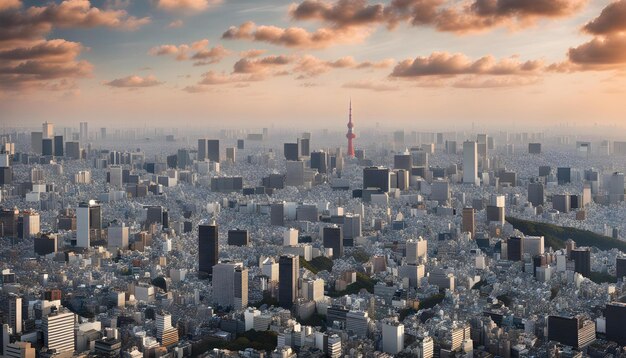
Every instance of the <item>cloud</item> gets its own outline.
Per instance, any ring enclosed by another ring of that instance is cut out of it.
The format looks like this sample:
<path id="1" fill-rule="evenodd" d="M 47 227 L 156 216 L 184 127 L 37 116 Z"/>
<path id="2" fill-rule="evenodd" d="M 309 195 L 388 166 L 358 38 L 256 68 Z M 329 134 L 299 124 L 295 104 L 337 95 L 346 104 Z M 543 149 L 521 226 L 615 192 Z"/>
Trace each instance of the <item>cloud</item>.
<path id="1" fill-rule="evenodd" d="M 373 62 L 369 61 L 363 62 L 359 62 L 350 56 L 343 57 L 336 60 L 323 60 L 311 55 L 303 55 L 298 61 L 293 70 L 294 72 L 302 74 L 300 78 L 314 77 L 327 72 L 333 69 L 359 69 L 382 68 L 389 67 L 394 61 L 389 59 L 378 62 Z"/>
<path id="2" fill-rule="evenodd" d="M 626 31 L 626 0 L 620 0 L 611 3 L 604 8 L 599 16 L 586 24 L 583 28 L 584 31 L 590 34 L 599 35 L 607 35 L 616 33 Z"/>
<path id="3" fill-rule="evenodd" d="M 263 58 L 257 59 L 242 58 L 235 63 L 233 67 L 233 73 L 248 74 L 265 74 L 269 69 L 274 68 L 278 66 L 284 66 L 289 64 L 294 60 L 288 56 L 281 55 L 279 56 L 268 56 Z"/>
<path id="4" fill-rule="evenodd" d="M 333 3 L 322 0 L 305 0 L 299 4 L 291 6 L 289 13 L 293 20 L 315 20 L 328 24 L 335 29 L 344 28 L 383 25 L 391 29 L 401 23 L 407 23 L 413 26 L 428 26 L 433 27 L 439 31 L 463 33 L 482 31 L 501 26 L 514 27 L 526 26 L 541 18 L 555 18 L 569 16 L 579 11 L 588 0 L 475 0 L 471 1 L 435 0 L 394 0 L 387 4 L 380 3 L 374 4 L 368 4 L 366 0 L 339 0 Z"/>
<path id="5" fill-rule="evenodd" d="M 156 77 L 152 75 L 145 77 L 135 75 L 131 75 L 126 77 L 116 79 L 103 83 L 106 85 L 111 87 L 122 88 L 131 88 L 129 89 L 138 88 L 153 87 L 162 84 L 163 82 L 158 81 Z"/>
<path id="6" fill-rule="evenodd" d="M 353 28 L 321 28 L 312 32 L 300 27 L 293 27 L 283 28 L 275 26 L 258 26 L 252 22 L 246 22 L 237 27 L 233 26 L 223 33 L 222 38 L 231 40 L 234 39 L 242 39 L 260 42 L 264 42 L 280 46 L 311 49 L 318 49 L 344 43 L 349 43 L 360 42 L 369 35 L 369 31 L 363 29 Z"/>
<path id="7" fill-rule="evenodd" d="M 204 65 L 217 63 L 230 54 L 231 52 L 220 45 L 208 49 L 209 40 L 203 39 L 189 44 L 174 45 L 170 44 L 157 46 L 150 49 L 148 53 L 154 56 L 159 56 L 172 55 L 179 61 L 190 60 L 194 60 L 194 66 Z"/>
<path id="8" fill-rule="evenodd" d="M 398 86 L 383 83 L 379 83 L 371 81 L 364 80 L 360 81 L 349 82 L 342 85 L 342 88 L 353 89 L 362 89 L 376 91 L 376 92 L 393 91 L 399 90 Z"/>
<path id="9" fill-rule="evenodd" d="M 436 52 L 427 57 L 418 57 L 413 60 L 408 59 L 397 64 L 390 75 L 392 77 L 406 78 L 432 76 L 453 76 L 471 74 L 496 75 L 524 75 L 535 74 L 542 69 L 543 65 L 542 61 L 532 61 L 520 62 L 512 58 L 497 60 L 491 55 L 483 57 L 477 60 L 473 61 L 463 54 L 458 53 L 452 54 L 445 52 Z"/>
<path id="10" fill-rule="evenodd" d="M 240 56 L 243 58 L 255 58 L 260 56 L 267 52 L 266 50 L 262 49 L 250 49 L 252 50 L 248 50 L 240 52 Z"/>
<path id="11" fill-rule="evenodd" d="M 189 13 L 198 12 L 206 10 L 210 7 L 218 5 L 223 1 L 219 0 L 157 0 L 157 8 L 165 11 L 172 12 L 182 12 Z"/>
<path id="12" fill-rule="evenodd" d="M 554 67 L 555 70 L 579 71 L 590 70 L 613 70 L 626 64 L 626 0 L 618 0 L 607 5 L 597 17 L 586 24 L 581 30 L 595 36 L 591 40 L 578 46 L 570 48 L 567 55 L 569 63 L 564 63 Z"/>
<path id="13" fill-rule="evenodd" d="M 537 76 L 524 77 L 518 76 L 498 76 L 485 79 L 480 76 L 469 76 L 461 79 L 453 83 L 451 87 L 468 89 L 493 88 L 508 88 L 533 85 L 538 83 L 541 81 L 541 77 Z"/>
<path id="14" fill-rule="evenodd" d="M 12 10 L 21 8 L 22 4 L 21 0 L 0 0 L 0 11 Z"/>
<path id="15" fill-rule="evenodd" d="M 180 20 L 175 20 L 171 22 L 167 25 L 167 28 L 171 28 L 169 29 L 175 28 L 179 28 L 183 26 L 184 24 L 184 22 L 183 21 L 179 19 Z"/>

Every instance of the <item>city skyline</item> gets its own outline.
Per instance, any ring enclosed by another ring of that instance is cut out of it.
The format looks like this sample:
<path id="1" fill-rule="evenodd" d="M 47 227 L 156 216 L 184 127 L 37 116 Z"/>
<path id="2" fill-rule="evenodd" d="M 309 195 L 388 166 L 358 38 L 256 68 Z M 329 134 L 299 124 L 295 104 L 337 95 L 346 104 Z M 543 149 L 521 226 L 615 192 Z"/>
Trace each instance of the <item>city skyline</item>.
<path id="1" fill-rule="evenodd" d="M 382 2 L 354 0 L 325 1 L 317 0 L 264 2 L 201 0 L 159 0 L 148 2 L 67 0 L 44 3 L 32 1 L 0 0 L 0 57 L 4 62 L 0 77 L 0 118 L 4 125 L 35 126 L 46 120 L 67 125 L 85 120 L 119 126 L 165 125 L 183 119 L 191 126 L 211 125 L 225 120 L 233 126 L 282 126 L 295 119 L 345 128 L 345 109 L 350 96 L 355 103 L 358 128 L 366 128 L 381 123 L 400 126 L 410 123 L 427 126 L 434 121 L 451 127 L 470 128 L 474 122 L 480 125 L 557 126 L 566 122 L 574 126 L 622 126 L 622 104 L 626 79 L 626 1 L 532 1 L 474 1 L 466 3 L 439 0 Z"/>

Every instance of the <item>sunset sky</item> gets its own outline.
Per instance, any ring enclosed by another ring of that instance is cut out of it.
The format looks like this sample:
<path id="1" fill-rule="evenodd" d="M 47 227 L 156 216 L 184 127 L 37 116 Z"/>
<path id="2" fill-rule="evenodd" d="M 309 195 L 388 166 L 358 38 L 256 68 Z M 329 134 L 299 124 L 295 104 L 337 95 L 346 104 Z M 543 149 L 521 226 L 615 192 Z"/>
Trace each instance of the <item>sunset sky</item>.
<path id="1" fill-rule="evenodd" d="M 626 125 L 626 0 L 391 0 L 337 0 L 265 1 L 235 0 L 92 0 L 38 1 L 0 0 L 0 121 L 6 125 L 38 125 L 45 120 L 74 126 L 79 120 L 113 125 L 178 124 L 221 127 L 282 125 L 296 127 L 345 123 L 348 99 L 352 98 L 357 126 L 378 123 L 393 125 L 468 127 L 472 122 L 522 127 L 529 124 L 555 125 L 560 123 Z"/>

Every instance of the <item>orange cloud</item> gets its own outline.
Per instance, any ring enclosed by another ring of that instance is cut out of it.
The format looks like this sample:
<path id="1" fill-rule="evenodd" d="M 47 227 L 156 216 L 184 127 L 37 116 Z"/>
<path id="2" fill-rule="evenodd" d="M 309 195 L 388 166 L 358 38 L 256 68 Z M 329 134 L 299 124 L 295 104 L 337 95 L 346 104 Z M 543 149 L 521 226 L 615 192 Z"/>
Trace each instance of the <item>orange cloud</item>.
<path id="1" fill-rule="evenodd" d="M 155 56 L 174 55 L 177 61 L 182 61 L 191 59 L 197 61 L 193 64 L 196 66 L 217 63 L 232 53 L 220 45 L 208 49 L 209 40 L 203 39 L 189 44 L 173 45 L 169 44 L 157 46 L 150 49 L 148 53 Z"/>
<path id="2" fill-rule="evenodd" d="M 111 87 L 124 88 L 140 88 L 151 87 L 159 85 L 163 83 L 157 80 L 155 76 L 151 75 L 144 77 L 134 75 L 112 80 L 103 84 Z"/>
<path id="3" fill-rule="evenodd" d="M 222 2 L 221 0 L 157 0 L 157 7 L 162 10 L 166 11 L 175 12 L 194 12 L 203 11 Z"/>
<path id="4" fill-rule="evenodd" d="M 599 16 L 586 24 L 583 28 L 583 30 L 591 34 L 598 35 L 607 35 L 616 33 L 626 31 L 626 0 L 620 0 L 609 4 L 604 8 Z"/>

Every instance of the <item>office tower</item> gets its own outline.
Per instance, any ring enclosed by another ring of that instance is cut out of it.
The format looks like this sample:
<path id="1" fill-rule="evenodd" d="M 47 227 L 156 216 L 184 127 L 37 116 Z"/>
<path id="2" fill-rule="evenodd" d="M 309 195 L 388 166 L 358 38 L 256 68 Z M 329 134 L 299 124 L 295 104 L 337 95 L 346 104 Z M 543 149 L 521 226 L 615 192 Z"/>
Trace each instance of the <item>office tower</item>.
<path id="1" fill-rule="evenodd" d="M 378 189 L 383 192 L 389 192 L 390 188 L 390 172 L 389 168 L 381 167 L 367 167 L 363 169 L 363 189 L 368 189 L 373 188 Z"/>
<path id="2" fill-rule="evenodd" d="M 539 182 L 533 183 L 528 183 L 528 201 L 535 207 L 544 205 L 544 188 L 543 184 Z"/>
<path id="3" fill-rule="evenodd" d="M 562 185 L 567 184 L 571 182 L 571 168 L 567 167 L 560 167 L 558 168 L 557 169 L 557 181 L 559 185 Z"/>
<path id="4" fill-rule="evenodd" d="M 615 342 L 621 346 L 626 346 L 626 329 L 623 328 L 626 321 L 626 303 L 618 302 L 613 302 L 606 305 L 604 315 L 606 318 L 606 336 L 607 340 Z"/>
<path id="5" fill-rule="evenodd" d="M 239 262 L 226 262 L 219 263 L 213 267 L 213 302 L 222 307 L 230 307 L 237 310 L 247 307 L 248 303 L 248 269 L 243 267 L 243 264 Z"/>
<path id="6" fill-rule="evenodd" d="M 12 184 L 13 180 L 13 175 L 12 168 L 10 167 L 0 167 L 0 186 L 4 185 L 8 185 Z"/>
<path id="7" fill-rule="evenodd" d="M 626 278 L 626 257 L 617 257 L 616 260 L 616 277 L 619 279 L 624 279 L 625 276 Z"/>
<path id="8" fill-rule="evenodd" d="M 302 204 L 304 205 L 299 205 L 296 209 L 296 220 L 300 221 L 304 221 L 315 222 L 319 221 L 319 216 L 318 209 L 316 205 L 306 204 Z"/>
<path id="9" fill-rule="evenodd" d="M 105 127 L 101 127 L 100 130 L 100 136 L 101 140 L 106 140 L 107 138 L 107 129 Z"/>
<path id="10" fill-rule="evenodd" d="M 270 207 L 270 217 L 271 225 L 280 226 L 284 226 L 284 203 L 273 203 Z"/>
<path id="11" fill-rule="evenodd" d="M 245 143 L 244 139 L 238 139 L 237 142 L 237 148 L 238 150 L 242 150 L 245 149 Z"/>
<path id="12" fill-rule="evenodd" d="M 353 140 L 357 137 L 356 136 L 353 132 L 354 125 L 352 119 L 352 112 L 351 101 L 350 99 L 349 110 L 349 121 L 347 125 L 348 129 L 346 136 L 348 140 L 347 156 L 349 157 L 353 157 L 355 156 L 355 152 L 353 144 Z"/>
<path id="13" fill-rule="evenodd" d="M 76 247 L 87 248 L 90 246 L 90 239 L 94 236 L 99 236 L 99 232 L 102 228 L 101 207 L 93 201 L 80 203 L 76 211 L 76 220 L 77 224 L 76 239 Z"/>
<path id="14" fill-rule="evenodd" d="M 54 156 L 60 157 L 64 156 L 64 137 L 60 135 L 56 135 L 58 136 L 54 136 L 54 146 L 53 144 L 54 150 Z"/>
<path id="15" fill-rule="evenodd" d="M 284 143 L 284 156 L 287 161 L 298 161 L 300 156 L 298 143 Z"/>
<path id="16" fill-rule="evenodd" d="M 456 154 L 457 152 L 457 142 L 455 141 L 446 141 L 445 144 L 445 150 L 447 154 Z"/>
<path id="17" fill-rule="evenodd" d="M 244 230 L 237 229 L 233 230 L 229 230 L 228 233 L 228 245 L 237 246 L 248 246 L 249 244 L 249 235 L 248 230 Z"/>
<path id="18" fill-rule="evenodd" d="M 322 174 L 326 174 L 328 171 L 328 155 L 326 152 L 322 151 L 315 151 L 311 153 L 310 154 L 310 167 L 313 169 L 317 169 L 318 172 Z"/>
<path id="19" fill-rule="evenodd" d="M 21 238 L 29 238 L 40 233 L 40 214 L 33 210 L 23 211 L 21 216 L 18 219 L 18 224 L 21 217 L 22 222 L 22 233 Z"/>
<path id="20" fill-rule="evenodd" d="M 544 236 L 524 236 L 524 242 L 523 247 L 524 251 L 523 252 L 527 254 L 531 257 L 534 257 L 539 255 L 543 255 L 545 250 L 544 247 Z"/>
<path id="21" fill-rule="evenodd" d="M 463 183 L 477 185 L 479 184 L 478 173 L 478 162 L 477 143 L 472 141 L 465 141 L 463 144 Z"/>
<path id="22" fill-rule="evenodd" d="M 488 205 L 486 208 L 486 216 L 487 222 L 496 222 L 500 224 L 500 225 L 504 225 L 505 219 L 505 208 L 504 206 L 500 206 Z"/>
<path id="23" fill-rule="evenodd" d="M 66 155 L 68 158 L 76 160 L 81 159 L 81 154 L 80 143 L 78 142 L 67 142 L 65 143 L 66 149 Z"/>
<path id="24" fill-rule="evenodd" d="M 591 272 L 591 253 L 589 248 L 578 248 L 571 250 L 570 257 L 574 261 L 575 265 L 575 272 L 579 273 L 585 277 L 589 277 Z"/>
<path id="25" fill-rule="evenodd" d="M 145 227 L 149 226 L 152 224 L 161 224 L 164 228 L 168 228 L 167 218 L 169 217 L 167 211 L 163 206 L 157 205 L 152 205 L 150 206 L 146 206 L 146 218 Z"/>
<path id="26" fill-rule="evenodd" d="M 290 186 L 300 186 L 304 185 L 304 162 L 300 161 L 286 161 L 286 170 L 285 185 Z"/>
<path id="27" fill-rule="evenodd" d="M 231 162 L 234 163 L 236 162 L 236 148 L 234 147 L 230 147 L 226 148 L 226 159 Z"/>
<path id="28" fill-rule="evenodd" d="M 88 138 L 89 133 L 88 128 L 88 122 L 80 122 L 79 139 L 82 142 L 86 141 L 90 138 Z"/>
<path id="29" fill-rule="evenodd" d="M 471 238 L 474 239 L 475 237 L 475 228 L 476 230 L 475 221 L 475 210 L 472 208 L 464 208 L 462 212 L 462 228 L 463 232 L 468 232 L 471 234 Z"/>
<path id="30" fill-rule="evenodd" d="M 446 203 L 451 199 L 450 192 L 450 184 L 448 180 L 442 179 L 438 179 L 432 182 L 431 189 L 431 200 L 438 201 L 441 205 Z"/>
<path id="31" fill-rule="evenodd" d="M 123 170 L 121 166 L 119 165 L 112 165 L 110 166 L 109 167 L 109 184 L 113 187 L 121 189 L 123 186 Z"/>
<path id="32" fill-rule="evenodd" d="M 75 343 L 74 327 L 75 323 L 75 314 L 65 309 L 61 309 L 44 316 L 42 322 L 42 328 L 44 339 L 44 346 L 50 349 L 55 349 L 58 353 L 65 352 L 70 352 L 74 351 Z"/>
<path id="33" fill-rule="evenodd" d="M 279 257 L 279 305 L 284 308 L 290 309 L 298 296 L 298 290 L 299 268 L 300 268 L 298 256 L 288 255 L 284 255 Z"/>
<path id="34" fill-rule="evenodd" d="M 417 239 L 411 239 L 407 240 L 406 245 L 406 260 L 407 264 L 414 265 L 421 263 L 426 261 L 427 257 L 427 241 L 420 237 Z"/>
<path id="35" fill-rule="evenodd" d="M 11 327 L 13 334 L 17 334 L 22 333 L 22 326 L 23 322 L 22 317 L 22 298 L 14 293 L 9 293 L 4 302 L 2 309 L 4 312 L 5 318 L 5 322 Z"/>
<path id="36" fill-rule="evenodd" d="M 114 222 L 107 228 L 108 240 L 107 244 L 107 248 L 111 251 L 119 249 L 126 250 L 129 246 L 129 228 L 123 223 Z"/>
<path id="37" fill-rule="evenodd" d="M 609 190 L 608 188 L 609 202 L 611 204 L 616 204 L 624 200 L 624 192 L 625 178 L 624 173 L 616 172 L 611 175 L 609 182 Z"/>
<path id="38" fill-rule="evenodd" d="M 408 152 L 406 152 L 402 154 L 398 154 L 394 155 L 394 169 L 403 169 L 407 171 L 410 171 L 412 167 L 413 161 L 411 154 Z"/>
<path id="39" fill-rule="evenodd" d="M 554 316 L 548 316 L 548 339 L 578 349 L 584 348 L 596 340 L 596 323 L 581 316 L 572 317 Z"/>
<path id="40" fill-rule="evenodd" d="M 41 154 L 42 152 L 42 140 L 43 140 L 42 136 L 42 132 L 31 132 L 31 152 L 35 154 Z"/>
<path id="41" fill-rule="evenodd" d="M 542 144 L 540 143 L 529 143 L 528 146 L 528 153 L 531 154 L 541 154 L 542 148 Z"/>
<path id="42" fill-rule="evenodd" d="M 290 228 L 284 232 L 283 237 L 283 246 L 293 246 L 297 245 L 298 241 L 298 234 L 299 234 L 298 230 L 291 228 Z"/>
<path id="43" fill-rule="evenodd" d="M 325 249 L 332 248 L 332 258 L 335 259 L 343 257 L 343 231 L 341 227 L 335 226 L 330 227 L 324 227 L 323 232 L 323 244 Z"/>
<path id="44" fill-rule="evenodd" d="M 354 239 L 362 236 L 362 217 L 358 214 L 346 214 L 344 217 L 343 229 L 344 241 L 344 246 L 354 246 Z"/>
<path id="45" fill-rule="evenodd" d="M 210 161 L 219 163 L 220 161 L 220 141 L 218 140 L 207 140 L 207 157 Z"/>
<path id="46" fill-rule="evenodd" d="M 524 238 L 516 237 L 512 237 L 507 240 L 507 259 L 510 261 L 521 261 L 523 257 L 524 249 Z"/>
<path id="47" fill-rule="evenodd" d="M 342 355 L 342 344 L 341 339 L 337 334 L 333 334 L 327 337 L 327 345 L 326 349 L 327 357 L 332 358 L 340 358 Z"/>
<path id="48" fill-rule="evenodd" d="M 261 263 L 262 274 L 267 277 L 269 281 L 276 281 L 276 283 L 279 279 L 279 263 L 275 262 L 274 258 L 267 258 Z"/>
<path id="49" fill-rule="evenodd" d="M 404 349 L 404 325 L 396 320 L 398 319 L 387 318 L 382 321 L 382 348 L 383 352 L 394 355 L 397 354 Z"/>
<path id="50" fill-rule="evenodd" d="M 43 256 L 53 253 L 57 252 L 58 240 L 57 235 L 52 233 L 48 233 L 34 238 L 34 250 L 35 254 Z"/>
<path id="51" fill-rule="evenodd" d="M 198 250 L 199 258 L 199 272 L 210 276 L 213 272 L 213 268 L 218 262 L 219 253 L 218 230 L 218 226 L 214 224 L 210 225 L 204 225 L 198 226 L 199 244 Z"/>
<path id="52" fill-rule="evenodd" d="M 53 123 L 50 123 L 46 121 L 46 122 L 43 123 L 42 128 L 42 139 L 53 139 L 54 135 L 54 127 Z"/>
<path id="53" fill-rule="evenodd" d="M 202 139 L 198 139 L 197 152 L 197 160 L 199 161 L 203 161 L 208 158 L 207 142 L 207 138 L 200 138 Z"/>
<path id="54" fill-rule="evenodd" d="M 178 334 L 178 330 L 172 326 L 171 319 L 171 314 L 164 312 L 160 312 L 155 314 L 156 327 L 156 337 L 158 342 L 164 347 L 168 347 L 177 343 L 179 339 Z"/>
<path id="55" fill-rule="evenodd" d="M 185 149 L 178 149 L 176 157 L 176 165 L 175 167 L 179 168 L 184 169 L 191 165 L 191 159 L 190 161 L 189 151 Z"/>
<path id="56" fill-rule="evenodd" d="M 18 234 L 17 225 L 19 213 L 18 209 L 2 209 L 0 212 L 0 228 L 3 230 L 0 233 L 2 237 L 7 237 L 16 238 Z"/>
<path id="57" fill-rule="evenodd" d="M 45 156 L 53 156 L 54 154 L 54 143 L 53 139 L 45 138 L 47 139 L 42 139 L 42 147 L 41 154 Z"/>
<path id="58" fill-rule="evenodd" d="M 565 213 L 569 213 L 571 210 L 571 196 L 568 194 L 556 194 L 552 196 L 552 203 L 553 209 L 557 210 L 560 212 Z"/>
<path id="59" fill-rule="evenodd" d="M 423 277 L 425 277 L 425 265 L 406 264 L 398 267 L 398 274 L 399 278 L 404 279 L 408 279 L 409 287 L 412 288 L 416 288 L 421 286 L 421 282 Z"/>
<path id="60" fill-rule="evenodd" d="M 310 139 L 308 138 L 300 138 L 298 139 L 299 151 L 300 155 L 305 156 L 305 157 L 310 155 Z"/>
<path id="61" fill-rule="evenodd" d="M 417 340 L 417 346 L 418 352 L 416 358 L 434 358 L 434 342 L 431 336 L 418 336 L 416 340 Z"/>

